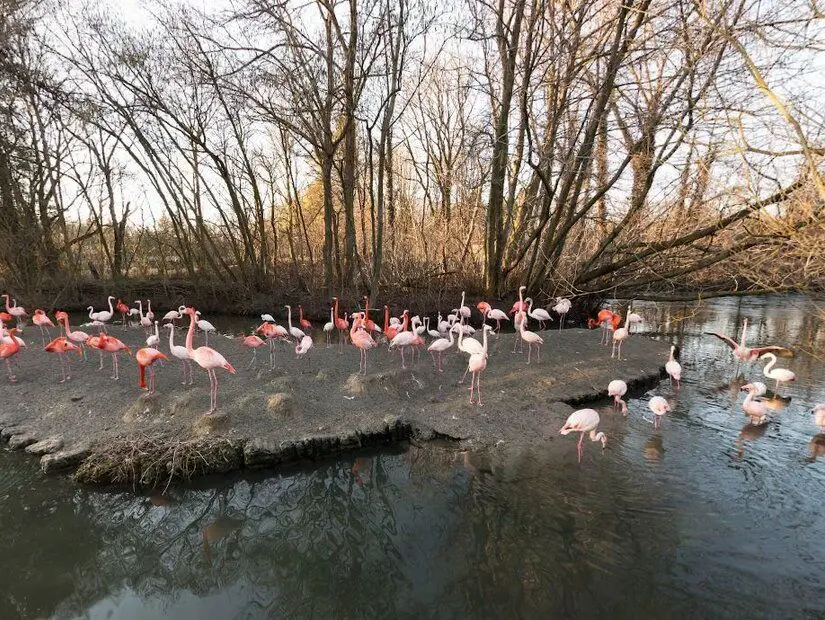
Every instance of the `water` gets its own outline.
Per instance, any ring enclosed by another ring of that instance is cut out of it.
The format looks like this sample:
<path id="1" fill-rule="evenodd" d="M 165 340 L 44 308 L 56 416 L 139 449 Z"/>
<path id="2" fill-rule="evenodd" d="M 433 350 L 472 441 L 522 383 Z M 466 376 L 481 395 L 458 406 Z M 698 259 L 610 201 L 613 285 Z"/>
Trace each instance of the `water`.
<path id="1" fill-rule="evenodd" d="M 497 455 L 460 453 L 448 446 L 428 446 L 354 455 L 271 474 L 202 482 L 161 497 L 93 491 L 43 476 L 21 455 L 0 452 L 0 618 L 203 618 L 318 617 L 430 618 L 615 617 L 822 617 L 825 612 L 824 557 L 819 551 L 825 523 L 821 500 L 825 486 L 825 459 L 813 459 L 808 446 L 817 433 L 809 409 L 825 399 L 825 363 L 815 355 L 824 349 L 825 328 L 812 303 L 802 297 L 766 297 L 674 305 L 635 304 L 647 320 L 645 327 L 680 346 L 684 388 L 676 396 L 667 383 L 629 400 L 630 417 L 613 416 L 605 402 L 602 427 L 611 440 L 604 454 L 588 441 L 582 465 L 576 464 L 574 438 L 566 437 L 568 458 L 560 462 L 541 449 Z M 747 426 L 737 386 L 759 378 L 761 364 L 750 365 L 732 387 L 734 365 L 726 344 L 702 332 L 717 331 L 732 335 L 745 316 L 751 321 L 750 342 L 791 344 L 801 353 L 794 360 L 779 360 L 797 373 L 797 383 L 779 391 L 791 401 L 775 401 L 773 421 L 759 429 Z M 641 417 L 651 394 L 666 395 L 676 406 L 658 431 Z"/>

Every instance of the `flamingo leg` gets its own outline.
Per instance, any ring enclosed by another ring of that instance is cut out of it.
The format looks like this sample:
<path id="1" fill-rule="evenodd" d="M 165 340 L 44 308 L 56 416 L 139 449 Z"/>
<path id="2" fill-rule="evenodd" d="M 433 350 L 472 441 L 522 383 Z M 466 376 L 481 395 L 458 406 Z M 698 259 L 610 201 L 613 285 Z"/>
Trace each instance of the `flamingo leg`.
<path id="1" fill-rule="evenodd" d="M 254 366 L 256 359 L 257 349 L 253 348 L 252 352 L 252 356 L 250 361 L 248 365 L 247 364 L 247 369 L 248 369 Z"/>
<path id="2" fill-rule="evenodd" d="M 41 342 L 43 347 L 45 347 L 45 339 L 43 327 L 42 325 L 39 325 L 39 327 L 41 334 Z"/>
<path id="3" fill-rule="evenodd" d="M 402 369 L 406 369 L 405 362 L 404 349 L 406 348 L 403 346 L 399 348 L 401 349 L 402 364 Z"/>
<path id="4" fill-rule="evenodd" d="M 115 380 L 119 380 L 119 366 L 117 353 L 113 353 L 113 361 L 114 375 L 112 378 Z"/>
<path id="5" fill-rule="evenodd" d="M 585 434 L 586 433 L 582 432 L 579 440 L 577 449 L 578 453 L 578 462 L 580 463 L 581 461 L 583 450 L 582 444 Z"/>
<path id="6" fill-rule="evenodd" d="M 205 343 L 208 347 L 208 331 L 205 331 Z"/>
<path id="7" fill-rule="evenodd" d="M 104 365 L 104 361 L 102 353 L 102 351 L 99 351 L 99 365 L 98 369 L 99 371 L 103 369 Z"/>
<path id="8" fill-rule="evenodd" d="M 527 362 L 525 362 L 529 365 L 531 361 L 531 358 L 532 344 L 528 344 L 528 355 Z"/>
<path id="9" fill-rule="evenodd" d="M 537 362 L 535 363 L 540 363 L 540 357 L 541 345 L 540 343 L 536 343 L 537 357 Z"/>
<path id="10" fill-rule="evenodd" d="M 480 385 L 480 372 L 479 370 L 476 374 L 476 380 L 477 402 L 478 406 L 483 406 Z"/>
<path id="11" fill-rule="evenodd" d="M 469 371 L 469 365 L 462 376 L 462 379 L 458 382 L 461 384 L 463 384 Z M 471 380 L 471 386 L 472 384 L 472 378 Z"/>
<path id="12" fill-rule="evenodd" d="M 472 405 L 473 403 L 473 394 L 475 378 L 475 373 L 474 371 L 471 375 L 471 385 L 469 389 L 470 393 L 469 398 L 469 404 Z"/>
<path id="13" fill-rule="evenodd" d="M 186 385 L 187 380 L 186 365 L 186 360 L 181 359 L 181 368 L 183 380 L 181 384 L 182 385 Z"/>
<path id="14" fill-rule="evenodd" d="M 152 365 L 148 366 L 149 376 L 149 389 L 148 394 L 154 394 L 155 387 L 155 383 L 154 370 Z"/>
<path id="15" fill-rule="evenodd" d="M 8 371 L 9 376 L 9 380 L 12 382 L 16 382 L 16 378 L 12 371 L 12 368 L 10 360 L 6 357 L 5 361 Z"/>
<path id="16" fill-rule="evenodd" d="M 85 342 L 81 342 L 80 344 L 82 351 L 82 355 L 85 362 L 88 358 L 87 357 Z"/>

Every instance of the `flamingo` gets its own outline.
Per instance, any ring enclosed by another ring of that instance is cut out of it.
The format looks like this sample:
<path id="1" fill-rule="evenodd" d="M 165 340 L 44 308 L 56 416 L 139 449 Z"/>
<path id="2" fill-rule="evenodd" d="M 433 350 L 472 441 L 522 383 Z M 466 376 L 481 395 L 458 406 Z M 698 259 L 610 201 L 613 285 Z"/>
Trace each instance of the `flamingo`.
<path id="1" fill-rule="evenodd" d="M 506 313 L 501 310 L 492 308 L 489 303 L 482 301 L 477 304 L 477 308 L 482 314 L 485 322 L 489 319 L 496 320 L 496 333 L 500 333 L 501 323 L 502 320 L 510 320 Z"/>
<path id="2" fill-rule="evenodd" d="M 335 327 L 334 311 L 332 307 L 330 307 L 330 321 L 324 324 L 323 329 L 326 339 L 326 346 L 328 349 L 331 345 L 331 334 Z"/>
<path id="3" fill-rule="evenodd" d="M 371 333 L 374 332 L 382 333 L 382 329 L 369 317 L 370 305 L 369 296 L 364 296 L 365 307 L 364 326 L 367 331 Z"/>
<path id="4" fill-rule="evenodd" d="M 609 342 L 608 332 L 609 333 L 608 325 L 612 320 L 615 315 L 610 309 L 603 309 L 598 312 L 597 319 L 588 319 L 588 327 L 591 329 L 597 326 L 601 326 L 601 335 L 600 344 L 605 345 L 606 346 Z"/>
<path id="5" fill-rule="evenodd" d="M 483 352 L 471 355 L 468 364 L 468 371 L 472 373 L 471 378 L 470 396 L 469 403 L 473 405 L 473 390 L 475 381 L 475 389 L 477 393 L 477 406 L 483 406 L 480 385 L 480 375 L 486 368 L 487 362 L 488 332 L 494 329 L 489 325 L 484 325 L 483 330 Z"/>
<path id="6" fill-rule="evenodd" d="M 559 324 L 559 330 L 562 330 L 564 323 L 566 314 L 569 312 L 572 306 L 572 302 L 568 299 L 562 297 L 558 297 L 555 299 L 556 303 L 553 307 L 553 311 L 560 315 Z"/>
<path id="7" fill-rule="evenodd" d="M 310 335 L 305 335 L 298 344 L 296 344 L 295 350 L 296 356 L 303 356 L 313 347 L 313 341 Z"/>
<path id="8" fill-rule="evenodd" d="M 460 316 L 464 319 L 469 319 L 471 315 L 471 309 L 465 305 L 465 291 L 462 291 L 461 303 L 458 309 L 457 309 Z"/>
<path id="9" fill-rule="evenodd" d="M 547 311 L 541 308 L 537 308 L 533 310 L 533 298 L 527 298 L 528 305 L 528 309 L 527 313 L 529 317 L 539 322 L 539 329 L 542 330 L 544 329 L 544 323 L 547 321 L 552 321 L 552 318 Z"/>
<path id="10" fill-rule="evenodd" d="M 412 331 L 407 331 L 409 315 L 408 309 L 403 311 L 403 321 L 401 329 L 391 340 L 389 345 L 389 349 L 396 347 L 400 348 L 402 361 L 402 369 L 406 369 L 404 353 L 406 348 L 413 345 L 417 335 Z"/>
<path id="11" fill-rule="evenodd" d="M 438 312 L 437 324 L 437 328 L 440 335 L 446 334 L 451 328 L 452 324 L 450 321 L 442 319 L 442 315 Z"/>
<path id="12" fill-rule="evenodd" d="M 98 348 L 104 351 L 112 353 L 113 367 L 114 376 L 109 377 L 115 380 L 119 380 L 119 367 L 117 354 L 120 352 L 125 352 L 131 356 L 131 352 L 128 346 L 118 339 L 101 332 L 99 336 Z"/>
<path id="13" fill-rule="evenodd" d="M 342 353 L 343 344 L 346 332 L 349 331 L 350 327 L 346 320 L 339 317 L 339 302 L 338 297 L 333 297 L 334 317 L 335 329 L 337 329 L 339 334 L 339 353 Z"/>
<path id="14" fill-rule="evenodd" d="M 139 307 L 138 312 L 140 318 L 138 323 L 147 330 L 151 329 L 152 324 L 152 320 L 147 316 L 149 315 L 144 315 L 143 310 L 142 301 L 137 299 L 134 303 L 138 304 Z"/>
<path id="15" fill-rule="evenodd" d="M 543 339 L 539 335 L 534 332 L 525 329 L 526 320 L 520 323 L 520 339 L 528 344 L 528 358 L 526 363 L 530 365 L 531 359 L 531 353 L 533 345 L 535 345 L 537 353 L 537 363 L 540 363 L 540 348 L 543 343 Z"/>
<path id="16" fill-rule="evenodd" d="M 421 318 L 417 315 L 411 319 L 412 326 L 412 330 L 415 334 L 419 336 L 423 335 L 426 330 L 426 324 L 422 322 Z"/>
<path id="17" fill-rule="evenodd" d="M 581 462 L 582 455 L 583 451 L 582 444 L 585 434 L 589 432 L 590 438 L 592 442 L 601 441 L 603 450 L 606 445 L 608 437 L 602 432 L 597 432 L 596 429 L 600 422 L 600 417 L 597 411 L 593 409 L 582 409 L 576 411 L 569 416 L 565 424 L 559 431 L 561 435 L 566 435 L 572 432 L 580 432 L 581 434 L 578 444 L 578 461 Z"/>
<path id="18" fill-rule="evenodd" d="M 654 427 L 658 428 L 661 424 L 661 420 L 666 413 L 672 411 L 671 407 L 667 401 L 662 396 L 653 396 L 649 402 L 649 408 L 654 415 Z"/>
<path id="19" fill-rule="evenodd" d="M 79 343 L 83 358 L 86 359 L 85 344 L 89 337 L 87 333 L 79 330 L 73 331 L 70 328 L 68 313 L 60 311 L 55 315 L 58 322 L 63 322 L 64 332 L 66 337 L 73 342 Z"/>
<path id="20" fill-rule="evenodd" d="M 473 338 L 464 338 L 464 332 L 460 330 L 460 326 L 457 324 L 452 327 L 451 331 L 458 331 L 459 337 L 458 335 L 457 346 L 459 350 L 470 355 L 479 354 L 484 351 L 482 343 Z M 463 384 L 469 371 L 469 366 L 458 383 Z"/>
<path id="21" fill-rule="evenodd" d="M 632 331 L 633 325 L 640 324 L 644 322 L 643 316 L 629 310 L 626 321 L 627 328 Z"/>
<path id="22" fill-rule="evenodd" d="M 431 338 L 435 339 L 439 339 L 443 336 L 440 331 L 436 329 L 432 329 L 430 326 L 430 317 L 428 316 L 424 318 L 427 333 Z M 439 315 L 439 321 L 440 319 L 440 313 Z"/>
<path id="23" fill-rule="evenodd" d="M 148 393 L 151 396 L 155 391 L 155 378 L 154 363 L 160 360 L 168 360 L 168 356 L 154 348 L 148 347 L 139 349 L 135 355 L 139 369 L 139 387 L 143 389 L 147 388 L 145 377 L 145 372 L 148 367 L 149 374 Z"/>
<path id="24" fill-rule="evenodd" d="M 363 318 L 360 314 L 354 316 L 353 324 L 350 330 L 350 339 L 353 345 L 359 349 L 360 353 L 360 357 L 359 374 L 366 375 L 367 355 L 367 351 L 377 346 L 376 342 L 363 326 Z"/>
<path id="25" fill-rule="evenodd" d="M 768 419 L 768 409 L 766 403 L 755 398 L 760 395 L 761 388 L 752 383 L 742 386 L 741 391 L 749 393 L 742 405 L 744 411 L 750 418 L 750 423 L 757 426 L 765 423 Z"/>
<path id="26" fill-rule="evenodd" d="M 5 327 L 2 321 L 0 321 L 0 344 L 10 344 L 15 343 L 22 347 L 27 347 L 27 345 L 23 339 L 16 335 L 12 336 L 8 330 Z"/>
<path id="27" fill-rule="evenodd" d="M 621 321 L 621 317 L 614 313 L 612 323 L 613 331 L 612 342 L 613 340 L 613 345 L 611 353 L 611 359 L 615 355 L 617 359 L 621 360 L 621 349 L 622 343 L 630 336 L 627 327 L 619 327 Z"/>
<path id="28" fill-rule="evenodd" d="M 668 375 L 670 376 L 671 384 L 675 383 L 677 392 L 679 390 L 682 370 L 681 365 L 674 358 L 676 346 L 671 346 L 669 361 L 665 364 L 665 369 Z"/>
<path id="29" fill-rule="evenodd" d="M 130 312 L 130 308 L 120 299 L 118 298 L 115 306 L 115 310 L 121 314 L 122 318 L 122 325 L 126 326 L 127 320 L 127 316 Z"/>
<path id="30" fill-rule="evenodd" d="M 154 327 L 155 329 L 154 334 L 150 335 L 146 340 L 147 347 L 152 348 L 158 347 L 160 343 L 159 329 L 159 325 L 158 321 L 154 321 Z"/>
<path id="31" fill-rule="evenodd" d="M 155 320 L 154 319 L 154 313 L 151 308 L 151 300 L 147 298 L 147 308 L 146 317 L 151 321 Z"/>
<path id="32" fill-rule="evenodd" d="M 163 316 L 162 321 L 164 322 L 171 321 L 173 324 L 177 320 L 181 318 L 182 316 L 179 310 L 170 310 Z"/>
<path id="33" fill-rule="evenodd" d="M 270 370 L 274 369 L 275 363 L 275 350 L 274 348 L 276 339 L 288 339 L 288 333 L 284 327 L 269 322 L 265 322 L 254 331 L 259 334 L 263 335 L 269 344 L 270 360 Z"/>
<path id="34" fill-rule="evenodd" d="M 253 352 L 251 359 L 247 366 L 247 370 L 248 369 L 254 366 L 256 359 L 257 352 L 257 348 L 264 345 L 266 342 L 256 335 L 251 335 L 244 337 L 241 341 L 241 345 L 248 348 L 251 348 Z"/>
<path id="35" fill-rule="evenodd" d="M 85 344 L 87 347 L 92 348 L 98 350 L 99 356 L 99 364 L 98 371 L 102 370 L 104 366 L 103 352 L 100 346 L 100 337 L 90 335 Z"/>
<path id="36" fill-rule="evenodd" d="M 17 305 L 16 299 L 12 299 L 12 306 L 9 305 L 9 294 L 3 294 L 2 296 L 5 300 L 5 305 L 7 312 L 15 318 L 19 329 L 22 326 L 23 320 L 27 315 L 25 309 L 21 306 Z"/>
<path id="37" fill-rule="evenodd" d="M 614 410 L 620 408 L 622 413 L 626 416 L 628 411 L 627 404 L 622 398 L 626 393 L 629 388 L 624 380 L 612 380 L 608 385 L 608 396 L 609 396 L 614 398 Z"/>
<path id="38" fill-rule="evenodd" d="M 818 404 L 813 408 L 812 412 L 814 415 L 814 420 L 816 425 L 821 431 L 825 429 L 825 404 Z"/>
<path id="39" fill-rule="evenodd" d="M 299 304 L 298 308 L 299 312 L 299 324 L 301 328 L 307 331 L 311 331 L 312 327 L 311 322 L 303 317 L 303 310 L 302 305 Z"/>
<path id="40" fill-rule="evenodd" d="M 197 318 L 197 326 L 200 330 L 204 332 L 205 336 L 205 344 L 208 345 L 208 334 L 211 332 L 215 332 L 216 328 L 208 321 L 203 319 Z M 196 314 L 196 316 L 200 316 L 199 310 Z"/>
<path id="41" fill-rule="evenodd" d="M 172 323 L 166 323 L 165 327 L 169 328 L 169 346 L 170 352 L 173 356 L 181 361 L 181 366 L 183 377 L 182 385 L 191 385 L 193 382 L 192 370 L 191 363 L 188 352 L 185 346 L 177 345 L 174 344 L 174 332 L 175 328 Z M 187 380 L 187 369 L 188 371 L 188 383 Z"/>
<path id="42" fill-rule="evenodd" d="M 196 322 L 196 311 L 193 307 L 188 307 L 183 311 L 190 315 L 190 325 L 187 333 L 186 342 L 186 348 L 190 358 L 207 371 L 210 379 L 210 408 L 207 415 L 215 412 L 217 404 L 217 389 L 218 383 L 215 371 L 216 368 L 224 368 L 232 374 L 236 373 L 235 369 L 221 354 L 207 346 L 203 346 L 196 349 L 193 346 L 193 340 Z"/>
<path id="43" fill-rule="evenodd" d="M 440 373 L 443 372 L 443 353 L 454 345 L 454 330 L 449 330 L 449 338 L 439 338 L 433 341 L 428 348 L 434 363 L 434 370 Z"/>
<path id="44" fill-rule="evenodd" d="M 771 359 L 763 369 L 763 375 L 768 378 L 776 381 L 776 390 L 778 390 L 780 382 L 783 383 L 793 382 L 796 378 L 795 374 L 790 370 L 782 368 L 773 368 L 777 360 L 775 353 L 765 353 L 760 356 L 760 359 Z"/>
<path id="45" fill-rule="evenodd" d="M 17 327 L 10 329 L 11 342 L 0 344 L 0 359 L 4 360 L 8 370 L 9 380 L 13 383 L 17 381 L 16 377 L 13 373 L 10 359 L 20 351 L 20 345 L 15 338 L 18 331 Z"/>
<path id="46" fill-rule="evenodd" d="M 291 306 L 285 304 L 284 308 L 288 309 L 288 331 L 292 337 L 299 341 L 306 335 L 301 329 L 292 325 L 291 316 Z"/>
<path id="47" fill-rule="evenodd" d="M 514 316 L 513 322 L 517 333 L 519 334 L 526 323 L 527 319 L 526 309 L 522 311 L 518 311 Z M 523 354 L 523 341 L 519 335 L 514 340 L 514 345 L 512 353 L 515 353 L 518 345 L 518 352 Z"/>
<path id="48" fill-rule="evenodd" d="M 66 380 L 71 379 L 70 372 L 71 372 L 69 360 L 64 358 L 66 353 L 72 351 L 77 351 L 79 355 L 82 355 L 81 348 L 71 342 L 64 336 L 59 336 L 43 347 L 46 352 L 55 353 L 59 356 L 62 378 L 58 383 L 64 383 Z"/>
<path id="49" fill-rule="evenodd" d="M 33 323 L 39 327 L 41 334 L 41 340 L 42 346 L 45 346 L 45 335 L 48 335 L 51 341 L 51 336 L 48 330 L 48 327 L 56 327 L 43 310 L 38 308 L 34 312 L 32 319 Z"/>
<path id="50" fill-rule="evenodd" d="M 384 326 L 383 331 L 388 342 L 389 342 L 399 333 L 400 329 L 400 323 L 391 323 L 389 316 L 389 308 L 385 304 L 384 309 Z"/>
<path id="51" fill-rule="evenodd" d="M 523 285 L 519 287 L 519 301 L 514 303 L 509 313 L 514 314 L 527 311 L 527 306 L 523 299 L 523 292 L 527 287 Z"/>
<path id="52" fill-rule="evenodd" d="M 112 301 L 113 302 L 116 298 L 110 295 L 107 299 L 109 310 L 107 311 L 105 310 L 95 313 L 95 319 L 104 323 L 108 322 L 113 318 L 115 310 L 114 310 Z"/>
<path id="53" fill-rule="evenodd" d="M 749 362 L 757 359 L 767 353 L 773 353 L 783 357 L 793 357 L 793 351 L 785 347 L 773 345 L 761 347 L 751 348 L 747 347 L 746 342 L 748 319 L 744 319 L 741 338 L 739 343 L 727 336 L 716 332 L 708 332 L 707 335 L 712 335 L 722 340 L 730 347 L 735 358 L 742 361 Z"/>

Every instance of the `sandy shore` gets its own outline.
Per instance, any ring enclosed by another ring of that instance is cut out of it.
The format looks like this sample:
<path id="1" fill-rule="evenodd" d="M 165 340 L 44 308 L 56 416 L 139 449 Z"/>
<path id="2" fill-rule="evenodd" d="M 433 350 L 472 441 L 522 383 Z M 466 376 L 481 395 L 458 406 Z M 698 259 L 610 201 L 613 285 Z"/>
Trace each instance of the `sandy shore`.
<path id="1" fill-rule="evenodd" d="M 484 407 L 468 405 L 468 384 L 458 385 L 468 357 L 452 348 L 445 360 L 443 374 L 435 373 L 426 350 L 419 361 L 402 371 L 399 357 L 382 346 L 369 353 L 368 375 L 358 376 L 358 351 L 350 346 L 326 348 L 319 330 L 313 350 L 301 360 L 295 358 L 294 345 L 278 344 L 274 370 L 269 369 L 266 348 L 259 349 L 257 368 L 246 369 L 251 354 L 233 339 L 213 335 L 208 342 L 237 367 L 237 375 L 219 371 L 218 414 L 208 416 L 209 384 L 205 372 L 196 367 L 194 386 L 181 386 L 181 369 L 176 359 L 157 369 L 157 393 L 151 396 L 138 388 L 138 370 L 133 357 L 121 356 L 120 381 L 111 380 L 111 356 L 105 355 L 105 368 L 99 372 L 97 352 L 86 361 L 72 357 L 72 379 L 60 385 L 58 359 L 40 348 L 39 332 L 29 325 L 25 334 L 29 347 L 16 357 L 17 384 L 10 383 L 4 372 L 0 380 L 0 391 L 5 405 L 0 416 L 0 436 L 13 449 L 24 449 L 40 458 L 43 472 L 73 472 L 80 482 L 155 485 L 172 480 L 245 468 L 264 468 L 295 460 L 321 457 L 370 445 L 415 439 L 449 438 L 472 448 L 501 448 L 538 443 L 551 445 L 573 406 L 605 396 L 608 382 L 619 377 L 632 385 L 658 380 L 667 359 L 669 344 L 634 335 L 624 344 L 622 360 L 610 359 L 610 349 L 599 346 L 599 332 L 577 329 L 545 331 L 541 363 L 527 365 L 525 356 L 512 353 L 514 334 L 491 339 L 487 369 L 482 377 Z M 113 326 L 109 332 L 137 349 L 147 337 L 140 329 Z M 168 338 L 162 338 L 161 350 L 168 351 Z M 176 339 L 182 344 L 184 332 L 179 329 Z"/>

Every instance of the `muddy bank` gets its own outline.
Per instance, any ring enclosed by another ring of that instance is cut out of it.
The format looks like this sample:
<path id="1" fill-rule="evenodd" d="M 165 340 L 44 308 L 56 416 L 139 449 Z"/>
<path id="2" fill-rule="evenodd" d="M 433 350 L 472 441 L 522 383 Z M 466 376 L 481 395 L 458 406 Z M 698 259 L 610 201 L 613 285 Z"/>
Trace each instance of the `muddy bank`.
<path id="1" fill-rule="evenodd" d="M 157 369 L 157 393 L 151 396 L 139 390 L 136 364 L 131 357 L 121 357 L 120 380 L 111 380 L 111 356 L 105 356 L 105 369 L 99 372 L 97 352 L 87 360 L 72 358 L 72 380 L 58 385 L 58 359 L 40 349 L 40 335 L 29 326 L 25 335 L 30 347 L 17 356 L 17 383 L 12 385 L 4 374 L 0 382 L 0 394 L 5 405 L 0 416 L 0 437 L 10 448 L 25 450 L 38 459 L 45 473 L 70 472 L 81 482 L 156 485 L 175 480 L 245 468 L 267 468 L 298 460 L 319 458 L 354 449 L 408 440 L 452 439 L 466 447 L 506 449 L 525 444 L 558 445 L 558 430 L 576 405 L 603 397 L 609 380 L 620 378 L 632 385 L 658 380 L 668 355 L 669 345 L 636 335 L 625 342 L 622 361 L 610 359 L 610 349 L 599 346 L 599 332 L 573 329 L 545 332 L 541 364 L 525 365 L 525 356 L 513 353 L 514 335 L 491 339 L 487 369 L 482 378 L 484 407 L 469 406 L 467 384 L 458 384 L 468 359 L 454 349 L 445 359 L 443 375 L 435 373 L 426 350 L 418 362 L 401 370 L 399 355 L 387 352 L 385 345 L 370 353 L 366 377 L 358 376 L 358 351 L 349 346 L 326 348 L 319 331 L 315 346 L 305 358 L 296 360 L 293 345 L 278 344 L 274 369 L 270 371 L 265 348 L 259 351 L 257 367 L 246 369 L 251 353 L 229 337 L 213 336 L 208 342 L 236 366 L 238 374 L 219 373 L 218 414 L 204 416 L 209 404 L 208 377 L 196 367 L 194 386 L 182 386 L 180 365 L 176 360 Z M 140 329 L 113 327 L 110 332 L 131 346 L 142 346 L 146 336 Z"/>

